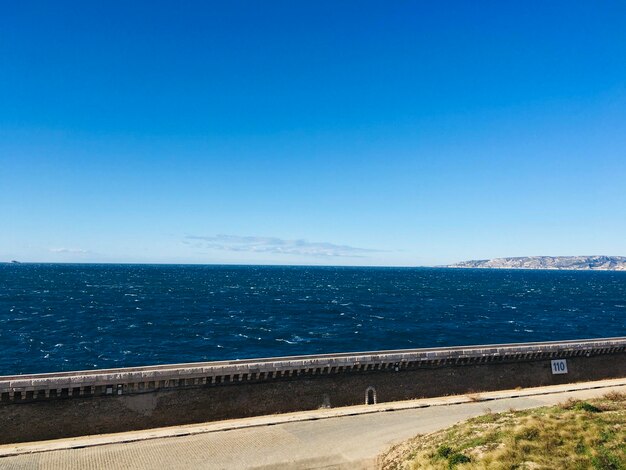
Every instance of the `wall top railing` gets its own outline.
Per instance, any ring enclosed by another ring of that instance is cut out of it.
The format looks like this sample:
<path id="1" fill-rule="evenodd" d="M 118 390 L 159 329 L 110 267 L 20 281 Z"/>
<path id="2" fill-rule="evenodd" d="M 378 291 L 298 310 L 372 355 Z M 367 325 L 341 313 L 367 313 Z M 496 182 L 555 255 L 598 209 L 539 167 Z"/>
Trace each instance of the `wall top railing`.
<path id="1" fill-rule="evenodd" d="M 452 347 L 376 351 L 294 356 L 161 365 L 107 369 L 20 375 L 0 376 L 0 393 L 13 393 L 17 391 L 60 390 L 64 388 L 78 388 L 104 386 L 125 386 L 131 384 L 160 383 L 174 381 L 184 384 L 199 384 L 214 383 L 214 377 L 228 377 L 231 382 L 235 376 L 240 382 L 243 375 L 249 380 L 251 376 L 267 378 L 293 375 L 300 372 L 327 373 L 343 370 L 368 370 L 404 366 L 408 364 L 434 364 L 490 362 L 497 360 L 516 360 L 585 355 L 607 354 L 626 351 L 626 337 L 525 343 L 496 344 Z"/>

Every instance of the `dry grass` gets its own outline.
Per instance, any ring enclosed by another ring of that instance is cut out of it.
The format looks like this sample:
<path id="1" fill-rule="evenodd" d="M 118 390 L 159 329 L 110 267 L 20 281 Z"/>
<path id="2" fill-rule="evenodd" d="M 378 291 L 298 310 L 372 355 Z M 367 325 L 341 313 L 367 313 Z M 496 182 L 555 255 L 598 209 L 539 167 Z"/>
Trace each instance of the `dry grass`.
<path id="1" fill-rule="evenodd" d="M 388 470 L 439 469 L 502 469 L 584 469 L 615 470 L 626 469 L 626 394 L 610 393 L 599 399 L 586 402 L 571 400 L 557 406 L 524 411 L 512 411 L 496 414 L 491 413 L 472 419 L 446 430 L 415 438 L 391 449 L 381 457 L 381 468 Z"/>
<path id="2" fill-rule="evenodd" d="M 483 397 L 479 394 L 477 393 L 474 393 L 466 395 L 469 400 L 473 402 L 478 402 L 483 401 Z"/>
<path id="3" fill-rule="evenodd" d="M 612 391 L 604 395 L 604 398 L 612 402 L 625 402 L 626 400 L 626 393 L 616 392 L 618 391 Z"/>

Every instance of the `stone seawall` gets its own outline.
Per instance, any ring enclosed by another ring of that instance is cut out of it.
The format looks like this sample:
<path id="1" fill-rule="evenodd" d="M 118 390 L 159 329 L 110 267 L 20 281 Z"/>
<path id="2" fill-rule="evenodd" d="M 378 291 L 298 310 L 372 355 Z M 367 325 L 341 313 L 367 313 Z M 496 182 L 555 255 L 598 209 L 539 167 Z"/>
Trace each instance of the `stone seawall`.
<path id="1" fill-rule="evenodd" d="M 163 426 L 348 405 L 563 383 L 626 377 L 626 337 L 590 340 L 385 351 L 227 361 L 0 377 L 0 443 L 7 443 L 140 429 Z"/>

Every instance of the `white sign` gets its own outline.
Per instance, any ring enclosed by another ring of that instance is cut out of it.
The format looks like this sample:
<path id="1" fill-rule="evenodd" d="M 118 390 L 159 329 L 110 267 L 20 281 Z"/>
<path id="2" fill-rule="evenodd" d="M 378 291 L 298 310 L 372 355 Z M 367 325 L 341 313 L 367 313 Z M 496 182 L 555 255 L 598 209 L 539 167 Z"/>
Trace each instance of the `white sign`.
<path id="1" fill-rule="evenodd" d="M 558 360 L 552 360 L 551 362 L 552 374 L 567 374 L 568 372 L 566 359 L 560 359 Z"/>

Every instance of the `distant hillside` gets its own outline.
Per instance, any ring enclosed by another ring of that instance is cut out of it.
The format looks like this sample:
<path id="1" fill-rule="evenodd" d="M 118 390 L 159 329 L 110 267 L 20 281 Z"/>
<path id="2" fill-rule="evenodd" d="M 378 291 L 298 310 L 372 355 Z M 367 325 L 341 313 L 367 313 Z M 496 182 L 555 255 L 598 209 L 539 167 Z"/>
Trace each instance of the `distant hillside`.
<path id="1" fill-rule="evenodd" d="M 603 270 L 626 271 L 626 257 L 620 256 L 533 256 L 529 257 L 521 257 L 499 258 L 487 260 L 474 260 L 461 262 L 446 266 L 450 268 L 473 268 L 496 269 L 539 269 L 562 270 Z"/>

